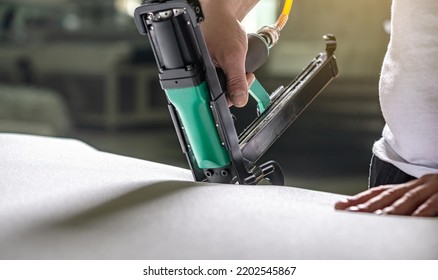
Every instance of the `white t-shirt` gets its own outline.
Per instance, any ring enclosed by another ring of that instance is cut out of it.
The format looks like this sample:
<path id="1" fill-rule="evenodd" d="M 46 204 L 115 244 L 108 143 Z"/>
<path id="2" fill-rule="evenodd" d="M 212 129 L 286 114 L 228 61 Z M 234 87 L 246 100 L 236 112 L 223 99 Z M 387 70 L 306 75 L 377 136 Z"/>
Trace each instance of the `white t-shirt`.
<path id="1" fill-rule="evenodd" d="M 431 173 L 438 173 L 438 0 L 393 0 L 392 9 L 391 38 L 383 64 L 379 87 L 380 101 L 382 110 L 386 123 L 381 139 L 374 144 L 373 151 L 376 156 L 383 160 L 391 163 L 406 173 L 416 177 Z"/>

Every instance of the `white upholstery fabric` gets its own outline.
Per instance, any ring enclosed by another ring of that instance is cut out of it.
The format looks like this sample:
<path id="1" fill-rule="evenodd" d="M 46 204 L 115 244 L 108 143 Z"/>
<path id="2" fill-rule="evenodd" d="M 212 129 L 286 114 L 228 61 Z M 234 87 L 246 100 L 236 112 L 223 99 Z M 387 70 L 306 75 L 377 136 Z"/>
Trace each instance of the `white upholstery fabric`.
<path id="1" fill-rule="evenodd" d="M 219 185 L 194 183 L 188 170 L 97 151 L 84 143 L 74 140 L 0 133 L 0 259 L 7 259 L 438 259 L 438 219 L 432 218 L 388 217 L 333 211 L 333 203 L 342 196 L 291 187 Z"/>

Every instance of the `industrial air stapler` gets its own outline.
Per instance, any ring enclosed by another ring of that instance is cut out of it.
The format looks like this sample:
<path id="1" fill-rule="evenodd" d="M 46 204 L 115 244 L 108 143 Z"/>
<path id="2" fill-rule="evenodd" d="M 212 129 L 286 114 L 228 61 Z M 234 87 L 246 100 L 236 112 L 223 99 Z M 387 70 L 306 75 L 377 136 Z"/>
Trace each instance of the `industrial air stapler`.
<path id="1" fill-rule="evenodd" d="M 159 73 L 159 79 L 168 101 L 168 106 L 182 149 L 186 156 L 195 180 L 204 182 L 237 184 L 256 184 L 265 179 L 276 185 L 284 185 L 284 175 L 278 163 L 271 161 L 259 164 L 259 159 L 276 140 L 323 89 L 337 76 L 338 72 L 335 56 L 336 40 L 333 35 L 325 35 L 326 50 L 316 56 L 304 70 L 286 87 L 282 86 L 269 95 L 256 79 L 249 91 L 257 102 L 258 115 L 253 121 L 241 134 L 237 135 L 232 115 L 227 104 L 226 95 L 226 85 L 223 78 L 223 72 L 214 66 L 209 55 L 200 26 L 205 19 L 199 0 L 147 0 L 135 10 L 135 21 L 140 34 L 147 35 L 154 53 Z M 248 35 L 248 53 L 246 59 L 246 72 L 253 72 L 266 61 L 270 48 L 278 41 L 279 32 L 286 22 L 293 1 L 286 1 L 282 13 L 276 25 L 262 27 L 257 33 Z"/>

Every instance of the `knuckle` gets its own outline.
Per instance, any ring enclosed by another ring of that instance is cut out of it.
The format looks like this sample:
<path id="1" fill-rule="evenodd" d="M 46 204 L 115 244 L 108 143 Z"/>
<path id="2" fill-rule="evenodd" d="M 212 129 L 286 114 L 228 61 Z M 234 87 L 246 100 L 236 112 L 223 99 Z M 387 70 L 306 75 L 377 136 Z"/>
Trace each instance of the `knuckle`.
<path id="1" fill-rule="evenodd" d="M 239 85 L 243 84 L 244 86 L 246 83 L 246 79 L 243 78 L 245 77 L 237 76 L 230 76 L 227 81 L 229 86 Z"/>
<path id="2" fill-rule="evenodd" d="M 436 195 L 433 195 L 430 199 L 426 201 L 425 206 L 434 209 L 435 213 L 437 213 L 438 215 L 438 193 L 434 194 Z"/>
<path id="3" fill-rule="evenodd" d="M 422 176 L 417 180 L 421 180 L 423 182 L 435 182 L 436 187 L 438 187 L 438 183 L 437 184 L 436 182 L 438 182 L 438 178 L 438 174 L 427 174 Z"/>
<path id="4" fill-rule="evenodd" d="M 403 195 L 404 199 L 412 201 L 417 202 L 421 200 L 421 196 L 419 192 L 420 191 L 413 189 L 415 190 L 408 191 L 404 196 Z"/>
<path id="5" fill-rule="evenodd" d="M 372 193 L 377 193 L 385 191 L 391 188 L 387 185 L 382 185 L 380 186 L 375 187 L 371 189 L 370 189 Z"/>

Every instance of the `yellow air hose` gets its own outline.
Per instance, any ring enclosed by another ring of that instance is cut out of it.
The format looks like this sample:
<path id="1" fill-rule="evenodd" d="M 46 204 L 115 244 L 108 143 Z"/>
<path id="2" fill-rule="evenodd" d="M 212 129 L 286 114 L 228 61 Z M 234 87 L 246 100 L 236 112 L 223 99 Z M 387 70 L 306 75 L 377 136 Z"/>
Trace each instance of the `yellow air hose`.
<path id="1" fill-rule="evenodd" d="M 247 63 L 246 68 L 249 72 L 253 72 L 265 62 L 269 54 L 269 49 L 275 45 L 278 41 L 280 36 L 280 31 L 285 25 L 287 21 L 292 8 L 293 0 L 285 0 L 282 12 L 278 19 L 276 23 L 271 25 L 266 25 L 259 29 L 256 34 L 249 34 L 248 41 L 252 44 L 251 51 L 248 51 L 247 56 L 247 62 L 252 61 L 251 63 Z"/>
<path id="2" fill-rule="evenodd" d="M 285 0 L 282 12 L 277 21 L 275 25 L 279 31 L 282 30 L 285 25 L 287 21 L 293 4 L 293 0 Z"/>
<path id="3" fill-rule="evenodd" d="M 286 24 L 286 22 L 287 22 L 292 8 L 293 0 L 285 0 L 282 12 L 275 24 L 271 25 L 264 26 L 257 31 L 257 34 L 263 37 L 265 40 L 267 44 L 268 48 L 270 48 L 276 44 L 277 43 L 280 36 L 280 32 Z"/>

